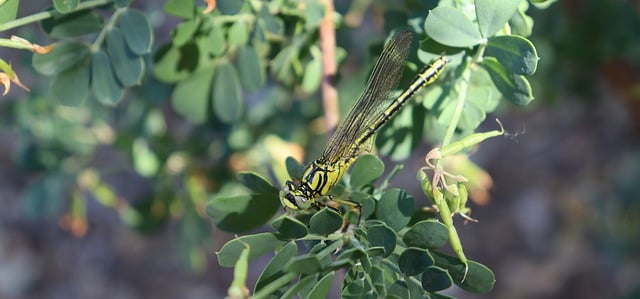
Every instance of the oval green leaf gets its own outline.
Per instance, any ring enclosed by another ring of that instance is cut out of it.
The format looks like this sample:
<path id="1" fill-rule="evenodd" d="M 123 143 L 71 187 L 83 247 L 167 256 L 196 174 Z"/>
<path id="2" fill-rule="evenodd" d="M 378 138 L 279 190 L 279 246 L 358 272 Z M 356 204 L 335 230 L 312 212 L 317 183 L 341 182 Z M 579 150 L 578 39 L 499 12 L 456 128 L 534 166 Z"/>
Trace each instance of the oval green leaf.
<path id="1" fill-rule="evenodd" d="M 371 247 L 380 247 L 384 248 L 384 257 L 388 256 L 392 253 L 396 246 L 396 235 L 394 231 L 389 227 L 383 224 L 378 224 L 367 228 L 367 238 L 369 242 Z"/>
<path id="2" fill-rule="evenodd" d="M 178 47 L 183 45 L 192 40 L 192 38 L 198 29 L 200 25 L 200 19 L 196 19 L 192 20 L 186 21 L 177 25 L 171 32 L 173 45 Z"/>
<path id="3" fill-rule="evenodd" d="M 496 280 L 495 275 L 488 267 L 475 261 L 468 260 L 468 271 L 465 278 L 465 266 L 457 257 L 451 256 L 435 251 L 430 251 L 436 264 L 440 267 L 447 269 L 456 284 L 466 291 L 477 293 L 487 293 L 492 290 Z M 464 282 L 460 282 L 464 276 Z"/>
<path id="4" fill-rule="evenodd" d="M 123 97 L 123 90 L 121 85 L 119 85 L 112 70 L 110 62 L 108 57 L 104 51 L 100 50 L 92 55 L 91 70 L 91 90 L 98 101 L 106 105 L 112 106 L 118 103 L 118 101 Z"/>
<path id="5" fill-rule="evenodd" d="M 53 37 L 59 38 L 68 37 L 74 37 L 96 32 L 100 31 L 103 26 L 103 18 L 95 12 L 90 10 L 85 10 L 67 14 L 56 14 L 52 17 L 41 21 L 41 26 L 44 32 Z"/>
<path id="6" fill-rule="evenodd" d="M 260 194 L 265 194 L 273 196 L 278 196 L 279 190 L 273 186 L 270 182 L 261 176 L 255 173 L 251 172 L 240 172 L 238 175 L 238 180 L 244 185 L 253 191 Z"/>
<path id="7" fill-rule="evenodd" d="M 255 229 L 266 223 L 279 210 L 281 206 L 278 198 L 264 194 L 247 194 L 249 195 L 231 196 L 232 197 L 221 196 L 215 197 L 208 202 L 205 210 L 217 227 L 224 231 L 237 233 L 244 232 Z"/>
<path id="8" fill-rule="evenodd" d="M 532 43 L 527 39 L 523 37 L 515 35 L 509 35 L 507 36 L 497 36 L 489 39 L 486 50 L 485 55 L 495 57 L 505 68 L 509 72 L 520 75 L 532 75 L 536 70 L 539 59 L 536 49 Z"/>
<path id="9" fill-rule="evenodd" d="M 178 83 L 173 91 L 171 98 L 172 106 L 178 114 L 192 122 L 199 124 L 203 123 L 207 120 L 210 95 L 210 90 L 213 79 L 215 68 L 209 68 L 195 73 L 190 77 Z"/>
<path id="10" fill-rule="evenodd" d="M 242 20 L 237 20 L 239 21 L 234 22 L 229 29 L 228 36 L 228 40 L 230 44 L 234 45 L 239 46 L 243 45 L 247 43 L 249 39 L 249 29 L 246 23 Z"/>
<path id="11" fill-rule="evenodd" d="M 325 236 L 335 232 L 342 227 L 343 221 L 342 216 L 337 212 L 329 208 L 325 208 L 320 211 L 312 216 L 309 223 L 309 231 L 312 233 Z"/>
<path id="12" fill-rule="evenodd" d="M 78 4 L 79 4 L 79 0 L 53 0 L 54 8 L 59 12 L 64 14 L 72 11 L 77 8 Z"/>
<path id="13" fill-rule="evenodd" d="M 426 268 L 430 266 L 434 263 L 432 258 L 426 250 L 422 248 L 408 248 L 403 251 L 399 258 L 398 263 L 399 268 L 405 275 L 412 276 L 419 274 L 425 271 Z"/>
<path id="14" fill-rule="evenodd" d="M 312 274 L 320 272 L 322 268 L 321 262 L 317 255 L 306 255 L 294 257 L 288 261 L 287 265 L 285 267 L 286 272 L 292 272 L 300 274 Z"/>
<path id="15" fill-rule="evenodd" d="M 191 0 L 167 0 L 163 6 L 164 11 L 168 14 L 176 16 L 185 19 L 190 19 L 194 17 L 196 10 L 195 6 L 195 2 Z"/>
<path id="16" fill-rule="evenodd" d="M 281 238 L 286 239 L 298 239 L 303 237 L 308 234 L 308 230 L 305 224 L 296 219 L 289 216 L 284 215 L 275 219 L 271 224 L 274 229 L 279 233 Z"/>
<path id="17" fill-rule="evenodd" d="M 230 63 L 221 63 L 217 69 L 213 84 L 212 95 L 213 107 L 213 111 L 220 120 L 225 123 L 232 123 L 236 121 L 241 117 L 243 109 L 243 103 L 240 86 L 236 70 Z"/>
<path id="18" fill-rule="evenodd" d="M 478 44 L 482 41 L 482 37 L 478 29 L 463 13 L 452 7 L 441 6 L 432 10 L 427 17 L 425 21 L 425 32 L 436 41 L 444 45 L 455 47 L 470 47 Z"/>
<path id="19" fill-rule="evenodd" d="M 301 86 L 303 91 L 310 94 L 317 90 L 319 88 L 322 78 L 322 62 L 320 58 L 314 58 L 306 65 L 302 80 Z"/>
<path id="20" fill-rule="evenodd" d="M 422 285 L 423 289 L 429 292 L 434 292 L 441 291 L 447 289 L 453 285 L 451 277 L 447 271 L 439 267 L 435 266 L 431 266 L 426 269 L 422 275 L 421 280 Z"/>
<path id="21" fill-rule="evenodd" d="M 413 196 L 400 189 L 394 188 L 395 189 L 390 189 L 384 192 L 379 201 L 376 210 L 376 217 L 386 223 L 390 227 L 397 231 L 403 228 L 408 224 L 415 209 L 415 202 Z"/>
<path id="22" fill-rule="evenodd" d="M 198 50 L 195 44 L 188 44 L 182 47 L 173 47 L 169 44 L 158 49 L 154 56 L 154 61 L 153 74 L 158 80 L 167 83 L 175 83 L 183 80 L 189 77 L 198 64 L 197 58 Z"/>
<path id="23" fill-rule="evenodd" d="M 114 72 L 119 81 L 123 86 L 127 87 L 140 84 L 144 70 L 144 63 L 142 58 L 134 54 L 126 47 L 124 37 L 119 28 L 113 28 L 107 32 L 106 36 L 107 50 Z"/>
<path id="24" fill-rule="evenodd" d="M 404 243 L 408 246 L 428 249 L 441 247 L 448 241 L 448 228 L 443 224 L 434 220 L 425 220 L 419 222 L 414 225 L 404 234 L 403 239 Z"/>
<path id="25" fill-rule="evenodd" d="M 19 0 L 8 0 L 1 4 L 0 5 L 0 24 L 3 24 L 16 18 L 19 5 Z"/>
<path id="26" fill-rule="evenodd" d="M 365 154 L 358 158 L 354 164 L 351 173 L 351 178 L 350 182 L 352 187 L 356 189 L 371 183 L 382 175 L 384 171 L 384 165 L 382 161 L 375 156 L 369 154 Z"/>
<path id="27" fill-rule="evenodd" d="M 474 1 L 475 5 L 477 20 L 480 31 L 486 39 L 487 38 L 493 36 L 497 31 L 504 27 L 508 20 L 513 16 L 521 1 L 507 0 L 483 0 L 479 1 Z"/>
<path id="28" fill-rule="evenodd" d="M 506 99 L 517 105 L 523 106 L 529 104 L 534 98 L 532 94 L 532 90 L 530 84 L 524 76 L 507 72 L 503 66 L 493 57 L 485 57 L 481 65 L 488 71 L 490 76 L 496 87 Z"/>
<path id="29" fill-rule="evenodd" d="M 47 75 L 54 75 L 64 71 L 74 66 L 89 56 L 89 47 L 87 44 L 79 42 L 64 42 L 54 46 L 54 47 L 49 53 L 43 54 L 33 54 L 33 65 L 36 70 L 42 74 Z"/>
<path id="30" fill-rule="evenodd" d="M 218 0 L 217 3 L 217 8 L 222 14 L 227 15 L 234 15 L 240 12 L 245 2 L 245 0 Z"/>
<path id="31" fill-rule="evenodd" d="M 323 276 L 319 281 L 313 288 L 309 293 L 307 298 L 327 298 L 328 293 L 330 289 L 335 273 L 336 272 L 332 271 Z"/>
<path id="32" fill-rule="evenodd" d="M 276 253 L 266 266 L 258 278 L 254 289 L 254 293 L 258 291 L 276 280 L 284 274 L 284 268 L 287 263 L 298 254 L 298 250 L 297 246 L 295 242 L 289 242 L 283 247 L 279 250 Z M 284 289 L 271 293 L 276 296 L 280 296 L 283 292 L 289 286 L 284 286 Z"/>
<path id="33" fill-rule="evenodd" d="M 90 82 L 89 83 L 90 73 L 90 58 L 86 55 L 85 58 L 73 67 L 60 73 L 53 79 L 50 91 L 52 99 L 59 104 L 73 106 L 78 106 L 85 101 L 89 94 Z"/>
<path id="34" fill-rule="evenodd" d="M 305 166 L 301 164 L 295 159 L 294 158 L 290 156 L 286 158 L 285 163 L 287 171 L 290 177 L 291 178 L 296 179 L 300 179 L 302 176 L 304 172 L 305 168 Z"/>
<path id="35" fill-rule="evenodd" d="M 265 69 L 261 60 L 255 48 L 248 46 L 242 46 L 238 49 L 236 62 L 242 85 L 247 90 L 253 92 L 257 91 L 265 84 Z"/>
<path id="36" fill-rule="evenodd" d="M 218 264 L 223 267 L 234 267 L 235 264 L 240 256 L 241 252 L 248 246 L 250 249 L 249 260 L 256 258 L 276 249 L 287 242 L 279 240 L 273 233 L 258 233 L 258 234 L 243 236 L 236 238 L 228 242 L 217 252 Z"/>
<path id="37" fill-rule="evenodd" d="M 118 20 L 118 25 L 122 31 L 125 40 L 130 50 L 137 55 L 142 55 L 150 53 L 153 42 L 153 36 L 151 24 L 146 16 L 138 10 L 129 8 L 120 14 L 120 18 Z"/>

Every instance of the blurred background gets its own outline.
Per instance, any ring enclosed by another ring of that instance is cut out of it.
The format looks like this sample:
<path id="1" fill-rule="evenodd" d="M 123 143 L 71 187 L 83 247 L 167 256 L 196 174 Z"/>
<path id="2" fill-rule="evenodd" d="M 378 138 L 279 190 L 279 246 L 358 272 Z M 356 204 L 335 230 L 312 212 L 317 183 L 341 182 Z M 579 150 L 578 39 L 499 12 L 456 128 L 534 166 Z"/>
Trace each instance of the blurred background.
<path id="1" fill-rule="evenodd" d="M 247 147 L 233 155 L 224 142 L 243 145 L 245 131 L 219 129 L 212 123 L 195 125 L 176 114 L 170 102 L 171 87 L 155 81 L 129 93 L 116 108 L 96 108 L 89 114 L 57 108 L 46 99 L 49 79 L 33 71 L 30 53 L 0 47 L 2 58 L 11 62 L 23 82 L 31 88 L 30 94 L 16 88 L 0 100 L 0 298 L 222 298 L 233 273 L 216 265 L 215 251 L 233 236 L 213 228 L 204 212 L 207 191 L 222 187 L 202 184 L 203 178 L 230 178 L 235 170 L 250 168 L 242 163 L 256 153 Z M 493 293 L 478 296 L 453 288 L 446 293 L 463 298 L 640 298 L 640 124 L 640 4 L 632 1 L 573 0 L 557 2 L 542 10 L 532 7 L 528 11 L 535 23 L 531 38 L 541 58 L 537 73 L 530 78 L 536 100 L 525 108 L 504 102 L 479 130 L 495 129 L 493 119 L 498 116 L 509 132 L 519 132 L 510 138 L 495 138 L 483 144 L 471 157 L 493 176 L 490 201 L 481 206 L 473 205 L 473 217 L 480 221 L 464 225 L 456 218 L 466 255 L 489 266 L 498 278 Z M 167 152 L 179 147 L 182 155 L 167 155 L 168 163 L 193 165 L 179 177 L 144 176 L 130 158 L 150 151 Z M 346 41 L 362 33 L 372 40 L 383 36 L 380 3 L 373 1 L 363 14 L 362 29 L 340 29 L 338 42 L 350 56 L 365 52 L 364 47 Z M 163 14 L 160 1 L 136 1 L 132 5 L 150 14 L 157 46 L 167 42 L 179 19 Z M 393 185 L 419 195 L 414 175 L 422 161 L 422 154 L 434 145 L 425 144 L 409 158 Z M 44 45 L 51 41 L 36 24 L 9 31 Z M 51 1 L 21 1 L 19 17 L 43 10 Z M 267 261 L 266 257 L 253 263 L 252 281 Z M 99 122 L 87 125 L 90 115 L 113 125 L 114 131 Z M 255 104 L 262 96 L 254 92 L 246 97 Z M 355 62 L 359 68 L 366 68 L 365 58 Z M 335 1 L 338 9 L 349 6 L 342 1 Z M 287 119 L 295 124 L 308 120 Z M 81 187 L 91 185 L 91 193 Z M 388 169 L 395 162 L 387 160 Z"/>

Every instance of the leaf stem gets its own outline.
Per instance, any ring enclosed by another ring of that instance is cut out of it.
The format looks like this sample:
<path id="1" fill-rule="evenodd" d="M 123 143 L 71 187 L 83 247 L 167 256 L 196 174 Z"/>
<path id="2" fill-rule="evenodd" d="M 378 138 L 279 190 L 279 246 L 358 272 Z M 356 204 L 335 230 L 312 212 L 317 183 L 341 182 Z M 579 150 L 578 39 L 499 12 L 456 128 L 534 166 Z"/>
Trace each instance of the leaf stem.
<path id="1" fill-rule="evenodd" d="M 91 52 L 93 53 L 97 52 L 100 48 L 106 36 L 106 33 L 114 27 L 115 23 L 119 18 L 122 13 L 128 8 L 125 7 L 123 8 L 118 8 L 110 18 L 108 23 L 104 26 L 95 40 L 91 45 L 90 48 Z"/>
<path id="2" fill-rule="evenodd" d="M 1 32 L 32 23 L 36 22 L 56 16 L 62 14 L 53 9 L 41 12 L 24 17 L 13 20 L 0 25 L 0 32 Z M 110 3 L 114 0 L 91 0 L 84 2 L 80 2 L 77 7 L 72 11 L 68 13 L 71 13 L 92 8 Z"/>
<path id="3" fill-rule="evenodd" d="M 461 77 L 458 83 L 458 88 L 456 88 L 457 96 L 456 104 L 455 108 L 454 113 L 445 134 L 441 147 L 444 147 L 450 143 L 452 139 L 461 117 L 463 110 L 465 102 L 468 85 L 470 77 L 470 71 L 468 68 L 469 64 L 468 62 L 462 66 L 464 69 Z"/>
<path id="4" fill-rule="evenodd" d="M 297 273 L 289 272 L 280 277 L 267 285 L 254 294 L 253 299 L 261 299 L 266 298 L 272 295 L 278 289 L 294 280 L 298 275 Z"/>

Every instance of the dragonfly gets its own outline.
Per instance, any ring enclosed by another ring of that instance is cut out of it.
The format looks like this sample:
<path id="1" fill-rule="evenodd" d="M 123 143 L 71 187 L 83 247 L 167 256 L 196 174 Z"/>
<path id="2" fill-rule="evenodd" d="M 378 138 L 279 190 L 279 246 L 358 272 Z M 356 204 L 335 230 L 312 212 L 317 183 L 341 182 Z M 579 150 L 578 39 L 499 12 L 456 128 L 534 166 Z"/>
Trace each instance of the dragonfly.
<path id="1" fill-rule="evenodd" d="M 408 87 L 396 97 L 390 96 L 398 84 L 403 72 L 405 61 L 408 55 L 413 35 L 411 31 L 402 30 L 396 33 L 384 46 L 382 52 L 375 65 L 364 90 L 353 107 L 331 137 L 320 157 L 308 165 L 299 179 L 287 181 L 280 193 L 280 200 L 285 209 L 289 211 L 317 211 L 324 207 L 336 208 L 346 205 L 360 215 L 360 204 L 349 200 L 342 200 L 328 195 L 330 189 L 338 183 L 343 175 L 361 153 L 371 151 L 373 140 L 376 134 L 389 120 L 393 118 L 410 99 L 425 86 L 434 82 L 443 71 L 448 62 L 447 58 L 441 56 L 420 70 Z"/>

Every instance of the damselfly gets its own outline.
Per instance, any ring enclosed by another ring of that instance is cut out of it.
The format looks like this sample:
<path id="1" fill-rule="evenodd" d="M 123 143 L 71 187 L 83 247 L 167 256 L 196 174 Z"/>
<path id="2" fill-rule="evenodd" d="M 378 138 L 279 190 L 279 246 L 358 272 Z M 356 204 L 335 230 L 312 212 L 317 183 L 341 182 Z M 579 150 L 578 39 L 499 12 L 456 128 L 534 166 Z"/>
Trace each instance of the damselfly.
<path id="1" fill-rule="evenodd" d="M 328 192 L 341 178 L 344 173 L 360 154 L 365 151 L 370 151 L 374 137 L 381 127 L 391 119 L 415 93 L 428 84 L 436 80 L 448 62 L 445 57 L 440 57 L 424 68 L 418 73 L 412 83 L 397 97 L 390 97 L 391 93 L 396 87 L 402 75 L 404 64 L 409 52 L 412 36 L 411 31 L 399 31 L 391 40 L 386 43 L 363 92 L 345 119 L 339 126 L 330 139 L 320 158 L 316 160 L 306 167 L 301 178 L 295 181 L 287 181 L 280 195 L 281 202 L 286 209 L 296 211 L 317 210 L 325 206 L 336 207 L 342 204 L 346 204 L 359 211 L 359 204 L 354 202 L 331 198 L 327 196 Z"/>

